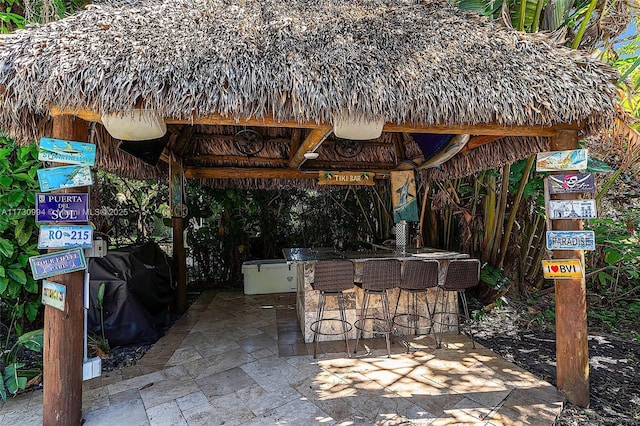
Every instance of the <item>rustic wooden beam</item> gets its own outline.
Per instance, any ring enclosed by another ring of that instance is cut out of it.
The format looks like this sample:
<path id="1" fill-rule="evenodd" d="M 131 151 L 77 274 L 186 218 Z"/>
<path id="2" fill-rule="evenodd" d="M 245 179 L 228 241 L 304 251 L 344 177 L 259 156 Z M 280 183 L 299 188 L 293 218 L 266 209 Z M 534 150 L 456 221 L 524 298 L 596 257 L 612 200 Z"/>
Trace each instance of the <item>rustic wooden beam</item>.
<path id="1" fill-rule="evenodd" d="M 309 133 L 289 162 L 289 166 L 291 169 L 295 169 L 301 166 L 305 160 L 304 153 L 311 151 L 315 151 L 332 132 L 332 128 L 327 126 L 321 129 L 314 129 Z"/>
<path id="2" fill-rule="evenodd" d="M 320 170 L 304 170 L 285 168 L 211 168 L 186 167 L 185 170 L 185 177 L 190 178 L 232 179 L 318 179 Z M 389 175 L 389 170 L 370 169 L 366 170 L 375 173 L 375 179 L 386 179 Z"/>
<path id="3" fill-rule="evenodd" d="M 395 170 L 395 164 L 391 163 L 377 162 L 353 161 L 325 160 L 309 160 L 305 162 L 305 166 L 311 169 L 328 170 L 347 170 L 351 168 L 360 169 L 360 170 L 379 169 Z"/>
<path id="4" fill-rule="evenodd" d="M 293 128 L 291 134 L 289 149 L 289 156 L 288 160 L 292 160 L 295 155 L 299 149 L 302 139 L 303 133 L 303 129 L 297 128 Z"/>
<path id="5" fill-rule="evenodd" d="M 396 133 L 398 134 L 393 135 L 393 142 L 395 150 L 396 156 L 396 164 L 398 164 L 403 160 L 406 158 L 406 153 L 405 146 L 403 138 L 403 135 L 400 133 Z"/>
<path id="6" fill-rule="evenodd" d="M 274 168 L 265 169 L 259 168 L 232 168 L 228 167 L 222 168 L 218 167 L 214 168 L 207 168 L 187 167 L 185 170 L 185 177 L 190 178 L 234 179 L 258 178 L 273 179 L 309 179 L 318 178 L 318 171 L 313 172 L 301 171 L 297 169 L 283 168 L 274 169 Z"/>
<path id="7" fill-rule="evenodd" d="M 581 407 L 589 407 L 589 371 L 586 299 L 586 289 L 585 278 L 580 279 L 567 279 L 555 280 L 556 328 L 557 384 L 559 390 L 564 392 L 569 401 Z M 551 151 L 578 149 L 578 138 L 577 131 L 558 131 L 558 136 L 551 140 Z M 575 219 L 552 220 L 553 230 L 580 230 L 584 227 L 582 220 Z M 584 266 L 584 252 L 580 250 L 556 250 L 554 254 L 554 259 L 579 259 Z M 581 194 L 572 193 L 554 195 L 554 199 L 579 199 Z"/>
<path id="8" fill-rule="evenodd" d="M 84 270 L 56 276 L 49 280 L 66 286 L 66 303 L 64 312 L 46 304 L 44 310 L 43 384 L 43 425 L 80 425 L 82 420 L 83 341 L 84 307 Z M 54 117 L 52 134 L 52 138 L 84 142 L 88 141 L 88 126 L 85 121 L 71 116 Z M 88 193 L 87 186 L 57 191 L 67 193 Z"/>
<path id="9" fill-rule="evenodd" d="M 180 314 L 186 311 L 188 306 L 187 299 L 187 273 L 186 256 L 184 242 L 184 228 L 185 222 L 184 217 L 186 213 L 184 210 L 185 201 L 184 196 L 184 166 L 180 157 L 172 156 L 169 169 L 169 197 L 171 208 L 173 239 L 172 248 L 173 252 L 173 256 L 177 269 L 176 304 L 176 311 Z M 182 140 L 187 140 L 191 132 L 183 132 L 181 135 L 186 137 Z"/>
<path id="10" fill-rule="evenodd" d="M 512 136 L 542 136 L 553 137 L 561 130 L 579 130 L 584 128 L 584 123 L 564 124 L 549 126 L 506 126 L 498 124 L 450 125 L 425 125 L 409 123 L 387 123 L 383 128 L 383 132 L 435 133 L 440 134 L 462 134 Z M 165 118 L 165 124 L 185 124 L 222 125 L 268 127 L 279 127 L 317 129 L 325 129 L 332 126 L 326 123 L 286 121 L 279 121 L 272 118 L 256 118 L 244 119 L 214 115 L 199 117 L 193 117 L 186 119 Z M 50 111 L 51 116 L 68 115 L 76 116 L 87 121 L 96 122 L 101 122 L 100 114 L 92 110 L 84 109 L 68 109 L 62 110 L 53 106 Z"/>
<path id="11" fill-rule="evenodd" d="M 259 162 L 272 164 L 277 165 L 288 165 L 290 161 L 289 159 L 279 158 L 275 158 L 248 156 L 221 155 L 207 154 L 205 155 L 197 155 L 193 156 L 185 157 L 185 160 L 192 161 L 244 161 Z"/>
<path id="12" fill-rule="evenodd" d="M 178 157 L 182 157 L 187 144 L 192 138 L 193 130 L 193 125 L 185 125 L 182 129 L 175 142 L 172 148 L 173 153 Z"/>
<path id="13" fill-rule="evenodd" d="M 234 140 L 234 135 L 227 135 L 203 133 L 194 133 L 191 138 L 193 140 L 209 140 L 214 139 L 219 140 L 230 141 L 230 142 Z M 277 143 L 290 144 L 290 138 L 279 137 L 275 137 L 271 138 L 265 136 L 264 138 L 265 143 Z"/>

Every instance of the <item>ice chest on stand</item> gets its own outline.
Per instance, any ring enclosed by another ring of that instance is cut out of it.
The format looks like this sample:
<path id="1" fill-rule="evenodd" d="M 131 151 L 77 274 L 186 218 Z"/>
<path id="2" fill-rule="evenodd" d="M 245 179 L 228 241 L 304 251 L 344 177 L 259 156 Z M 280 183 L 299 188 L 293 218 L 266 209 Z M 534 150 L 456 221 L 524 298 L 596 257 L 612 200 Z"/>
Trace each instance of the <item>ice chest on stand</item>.
<path id="1" fill-rule="evenodd" d="M 243 263 L 242 272 L 244 276 L 244 294 L 263 294 L 276 293 L 295 292 L 297 285 L 297 269 L 296 265 L 288 265 L 285 260 L 277 259 L 262 260 L 248 261 Z"/>

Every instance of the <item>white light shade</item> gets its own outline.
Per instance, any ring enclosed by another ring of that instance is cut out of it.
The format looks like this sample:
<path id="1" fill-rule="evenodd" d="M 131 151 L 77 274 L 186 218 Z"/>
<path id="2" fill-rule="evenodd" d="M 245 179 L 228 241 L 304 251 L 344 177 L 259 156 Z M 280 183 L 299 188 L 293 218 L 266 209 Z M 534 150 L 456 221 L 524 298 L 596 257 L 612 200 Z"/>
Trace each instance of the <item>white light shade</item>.
<path id="1" fill-rule="evenodd" d="M 163 118 L 159 114 L 152 110 L 137 109 L 124 114 L 105 114 L 101 116 L 102 123 L 111 136 L 117 139 L 133 141 L 147 140 L 156 139 L 164 136 L 167 130 Z"/>
<path id="2" fill-rule="evenodd" d="M 319 157 L 319 153 L 309 151 L 304 153 L 304 158 L 308 160 L 314 160 L 318 158 Z"/>
<path id="3" fill-rule="evenodd" d="M 372 120 L 368 120 L 363 118 L 343 117 L 334 117 L 334 133 L 336 137 L 345 139 L 358 140 L 366 140 L 375 139 L 381 136 L 382 130 L 385 123 L 384 119 Z"/>

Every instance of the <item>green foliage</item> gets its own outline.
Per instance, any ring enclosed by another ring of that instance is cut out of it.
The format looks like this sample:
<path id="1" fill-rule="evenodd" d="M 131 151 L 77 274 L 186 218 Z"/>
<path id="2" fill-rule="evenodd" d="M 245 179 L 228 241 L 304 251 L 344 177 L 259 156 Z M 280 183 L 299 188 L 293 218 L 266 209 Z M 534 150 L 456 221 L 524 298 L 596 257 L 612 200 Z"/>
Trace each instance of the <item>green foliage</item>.
<path id="1" fill-rule="evenodd" d="M 501 268 L 496 268 L 485 262 L 482 266 L 480 273 L 480 280 L 486 284 L 492 289 L 498 291 L 505 291 L 509 285 L 510 281 L 509 278 L 504 275 L 504 270 Z"/>
<path id="2" fill-rule="evenodd" d="M 45 23 L 65 16 L 74 12 L 89 2 L 84 0 L 43 0 L 39 2 L 26 2 L 23 0 L 2 0 L 0 3 L 0 33 L 8 33 L 18 29 L 22 29 L 29 23 Z"/>
<path id="3" fill-rule="evenodd" d="M 38 297 L 39 289 L 37 283 L 31 276 L 28 260 L 30 256 L 38 255 L 37 244 L 37 229 L 34 218 L 34 194 L 37 188 L 36 172 L 40 166 L 37 156 L 37 146 L 16 147 L 12 141 L 0 137 L 0 174 L 3 178 L 0 182 L 0 295 L 5 311 L 3 317 L 14 317 L 17 313 L 17 325 L 22 326 L 25 319 L 31 322 L 35 320 L 40 304 Z"/>
<path id="4" fill-rule="evenodd" d="M 96 297 L 96 303 L 97 307 L 100 312 L 101 336 L 89 336 L 89 346 L 91 346 L 95 349 L 99 349 L 104 354 L 109 353 L 111 348 L 105 336 L 104 321 L 104 295 L 106 286 L 104 282 L 101 282 L 99 286 L 98 291 Z"/>
<path id="5" fill-rule="evenodd" d="M 359 241 L 371 241 L 375 238 L 387 238 L 388 210 L 379 204 L 378 197 L 371 189 L 328 189 L 321 192 L 282 188 L 269 190 L 213 189 L 188 180 L 186 191 L 186 202 L 189 214 L 187 218 L 189 222 L 187 240 L 190 259 L 194 261 L 194 268 L 189 269 L 196 281 L 203 280 L 233 287 L 241 284 L 241 264 L 248 259 L 282 258 L 282 248 L 295 246 L 314 247 L 335 247 L 345 249 L 356 249 Z"/>
<path id="6" fill-rule="evenodd" d="M 640 311 L 640 302 L 637 298 L 640 293 L 640 246 L 636 230 L 640 223 L 640 211 L 631 208 L 622 219 L 605 218 L 589 220 L 589 228 L 593 230 L 596 236 L 597 251 L 587 254 L 587 289 L 590 302 L 588 310 L 588 315 L 592 327 L 598 327 L 604 331 L 621 333 L 626 335 L 630 330 L 637 330 L 637 323 Z M 631 338 L 638 338 L 637 334 Z"/>
<path id="7" fill-rule="evenodd" d="M 41 370 L 24 370 L 25 363 L 17 362 L 19 356 L 19 352 L 25 348 L 35 352 L 41 353 L 43 348 L 43 329 L 38 329 L 27 333 L 21 334 L 12 347 L 2 351 L 2 364 L 4 368 L 2 372 L 2 379 L 0 382 L 0 398 L 5 402 L 8 394 L 15 395 L 21 390 L 26 388 L 28 380 L 40 374 Z M 10 333 L 7 336 L 8 343 Z"/>
<path id="8" fill-rule="evenodd" d="M 109 239 L 110 245 L 118 247 L 126 245 L 154 240 L 158 241 L 171 238 L 171 229 L 162 221 L 169 218 L 168 197 L 168 188 L 165 182 L 144 180 L 124 179 L 110 173 L 98 171 L 95 180 L 95 184 L 92 188 L 92 198 L 99 200 L 99 207 L 93 208 L 92 220 L 97 232 L 106 235 Z"/>

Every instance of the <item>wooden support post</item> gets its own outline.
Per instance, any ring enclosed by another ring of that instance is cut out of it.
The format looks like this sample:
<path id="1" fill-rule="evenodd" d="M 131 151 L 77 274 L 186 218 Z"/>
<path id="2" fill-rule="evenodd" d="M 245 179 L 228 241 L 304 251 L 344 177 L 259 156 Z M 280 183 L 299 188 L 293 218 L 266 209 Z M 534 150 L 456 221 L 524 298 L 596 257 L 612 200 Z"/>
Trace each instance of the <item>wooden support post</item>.
<path id="1" fill-rule="evenodd" d="M 184 170 L 181 158 L 172 157 L 170 164 L 170 184 L 169 184 L 171 208 L 173 237 L 173 259 L 176 264 L 177 268 L 176 311 L 182 314 L 187 308 L 187 278 L 186 257 L 184 239 L 184 224 L 186 213 L 186 207 L 184 203 Z"/>
<path id="2" fill-rule="evenodd" d="M 557 368 L 557 387 L 564 392 L 569 401 L 581 407 L 589 407 L 589 372 L 588 339 L 586 308 L 586 289 L 585 278 L 580 279 L 567 279 L 555 280 L 556 314 L 556 346 Z M 578 149 L 577 131 L 569 130 L 562 130 L 551 140 L 551 151 Z M 554 230 L 582 230 L 582 220 L 576 219 L 553 220 Z M 584 252 L 580 250 L 559 250 L 554 252 L 554 259 L 579 259 L 584 266 Z M 553 198 L 562 199 L 575 199 L 580 198 L 581 194 L 558 194 Z"/>
<path id="3" fill-rule="evenodd" d="M 84 270 L 50 278 L 50 280 L 66 286 L 66 304 L 64 312 L 45 304 L 44 315 L 43 380 L 43 425 L 80 425 L 82 418 L 83 343 L 84 285 Z M 70 116 L 62 116 L 53 118 L 53 138 L 84 142 L 88 141 L 88 127 L 86 121 Z M 86 187 L 63 190 L 68 193 L 88 192 Z"/>
<path id="4" fill-rule="evenodd" d="M 176 263 L 178 276 L 177 277 L 176 311 L 179 313 L 183 313 L 187 308 L 187 290 L 186 288 L 187 280 L 186 257 L 184 239 L 184 223 L 185 219 L 181 217 L 172 217 L 173 239 L 173 258 Z"/>

